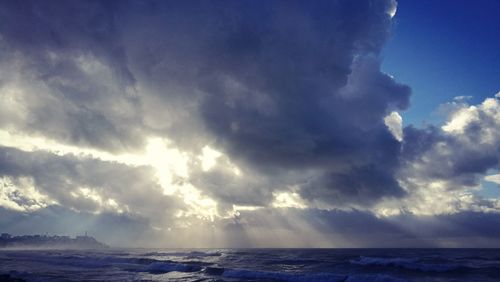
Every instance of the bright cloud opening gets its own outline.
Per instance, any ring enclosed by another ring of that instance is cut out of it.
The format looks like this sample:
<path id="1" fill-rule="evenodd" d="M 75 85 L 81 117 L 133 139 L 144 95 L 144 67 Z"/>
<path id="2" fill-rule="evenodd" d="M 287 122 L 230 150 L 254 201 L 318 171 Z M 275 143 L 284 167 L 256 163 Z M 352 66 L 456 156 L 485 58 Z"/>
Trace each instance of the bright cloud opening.
<path id="1" fill-rule="evenodd" d="M 271 206 L 278 208 L 294 208 L 303 209 L 308 207 L 300 197 L 300 195 L 294 192 L 275 192 L 274 194 L 273 192 L 274 200 Z"/>
<path id="2" fill-rule="evenodd" d="M 202 163 L 202 167 L 203 171 L 207 171 L 215 165 L 216 165 L 217 160 L 222 154 L 208 146 L 204 146 L 202 150 L 202 155 L 198 157 L 200 159 Z"/>
<path id="3" fill-rule="evenodd" d="M 400 142 L 403 140 L 403 121 L 401 116 L 396 112 L 391 112 L 391 114 L 387 115 L 384 119 L 384 121 L 389 130 L 395 138 L 397 140 Z"/>

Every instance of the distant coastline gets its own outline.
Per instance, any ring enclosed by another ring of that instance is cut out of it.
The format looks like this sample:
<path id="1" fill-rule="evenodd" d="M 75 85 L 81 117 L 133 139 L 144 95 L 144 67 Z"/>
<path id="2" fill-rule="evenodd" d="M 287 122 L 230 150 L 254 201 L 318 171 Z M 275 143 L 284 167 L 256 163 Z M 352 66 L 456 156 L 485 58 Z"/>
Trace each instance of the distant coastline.
<path id="1" fill-rule="evenodd" d="M 69 236 L 63 236 L 55 235 L 51 236 L 45 235 L 24 235 L 16 236 L 6 233 L 2 233 L 0 236 L 0 249 L 95 249 L 108 248 L 107 245 L 98 241 L 93 237 L 86 234 L 82 236 L 77 236 L 73 238 Z"/>

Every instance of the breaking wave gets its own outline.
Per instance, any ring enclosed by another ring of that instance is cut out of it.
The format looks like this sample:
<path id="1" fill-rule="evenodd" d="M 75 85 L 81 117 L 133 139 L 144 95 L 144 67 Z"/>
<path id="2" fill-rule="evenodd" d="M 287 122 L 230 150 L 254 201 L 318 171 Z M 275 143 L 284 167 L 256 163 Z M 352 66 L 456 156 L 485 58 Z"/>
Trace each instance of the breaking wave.
<path id="1" fill-rule="evenodd" d="M 306 250 L 210 250 L 206 251 L 150 250 L 144 251 L 132 249 L 128 252 L 93 252 L 73 251 L 59 252 L 37 251 L 28 252 L 12 251 L 0 252 L 0 272 L 29 281 L 75 281 L 82 280 L 83 275 L 87 275 L 84 280 L 105 281 L 150 280 L 152 275 L 158 275 L 157 279 L 183 281 L 260 281 L 307 282 L 311 281 L 324 282 L 392 282 L 415 281 L 500 281 L 500 262 L 494 251 L 455 250 L 427 250 Z"/>
<path id="2" fill-rule="evenodd" d="M 143 271 L 151 273 L 166 273 L 174 271 L 181 272 L 196 272 L 201 270 L 203 268 L 199 267 L 201 266 L 176 263 L 164 262 L 153 262 L 143 269 Z"/>

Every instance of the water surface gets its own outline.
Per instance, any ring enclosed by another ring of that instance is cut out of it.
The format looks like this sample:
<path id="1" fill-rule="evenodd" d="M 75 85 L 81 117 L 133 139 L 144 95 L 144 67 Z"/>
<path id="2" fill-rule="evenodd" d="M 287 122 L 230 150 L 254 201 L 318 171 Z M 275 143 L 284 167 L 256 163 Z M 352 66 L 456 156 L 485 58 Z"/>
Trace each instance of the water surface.
<path id="1" fill-rule="evenodd" d="M 5 274 L 30 281 L 212 281 L 440 281 L 500 281 L 500 250 L 490 249 L 109 249 L 90 251 L 62 250 L 40 250 L 36 251 L 18 250 L 0 250 L 0 274 Z"/>

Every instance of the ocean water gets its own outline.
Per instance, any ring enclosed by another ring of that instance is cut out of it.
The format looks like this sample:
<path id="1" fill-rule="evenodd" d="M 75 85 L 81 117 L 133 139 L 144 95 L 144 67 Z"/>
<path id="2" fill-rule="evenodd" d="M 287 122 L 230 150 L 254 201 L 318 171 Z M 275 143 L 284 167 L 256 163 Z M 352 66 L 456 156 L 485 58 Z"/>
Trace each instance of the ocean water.
<path id="1" fill-rule="evenodd" d="M 194 249 L 108 249 L 95 251 L 47 250 L 42 251 L 0 250 L 0 274 L 5 274 L 28 281 L 320 281 L 388 281 L 500 281 L 500 250 L 490 249 Z"/>

